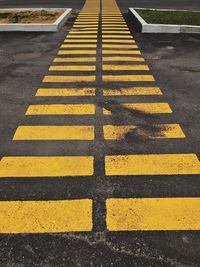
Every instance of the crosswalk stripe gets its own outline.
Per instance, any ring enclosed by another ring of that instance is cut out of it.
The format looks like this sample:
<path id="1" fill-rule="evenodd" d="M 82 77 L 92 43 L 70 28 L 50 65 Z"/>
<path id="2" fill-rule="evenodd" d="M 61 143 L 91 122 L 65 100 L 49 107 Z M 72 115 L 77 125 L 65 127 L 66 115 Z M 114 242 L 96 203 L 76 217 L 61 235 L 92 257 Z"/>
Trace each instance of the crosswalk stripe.
<path id="1" fill-rule="evenodd" d="M 36 95 L 37 96 L 95 96 L 95 88 L 60 88 L 38 88 Z"/>
<path id="2" fill-rule="evenodd" d="M 135 55 L 139 55 L 142 53 L 138 50 L 131 50 L 133 51 L 127 50 L 103 50 L 102 53 L 103 55 L 108 54 L 114 54 L 121 55 L 119 54 L 124 55 L 132 55 L 130 54 Z"/>
<path id="3" fill-rule="evenodd" d="M 95 113 L 95 105 L 93 104 L 48 104 L 44 105 L 30 105 L 27 110 L 26 115 L 94 115 Z"/>
<path id="4" fill-rule="evenodd" d="M 45 76 L 43 80 L 44 84 L 46 82 L 60 83 L 61 82 L 94 82 L 96 80 L 96 76 Z"/>
<path id="5" fill-rule="evenodd" d="M 97 46 L 97 44 L 65 44 L 61 45 L 61 48 L 96 48 Z"/>
<path id="6" fill-rule="evenodd" d="M 128 30 L 128 27 L 124 26 L 117 26 L 113 27 L 115 26 L 110 27 L 108 26 L 103 26 L 102 29 L 105 30 Z"/>
<path id="7" fill-rule="evenodd" d="M 48 177 L 71 176 L 89 176 L 93 175 L 94 171 L 93 166 L 93 162 L 94 160 L 92 156 L 45 156 L 47 157 L 40 156 L 36 157 L 30 156 L 17 156 L 15 157 L 3 157 L 0 162 L 0 178 L 11 177 L 9 178 L 20 177 Z"/>
<path id="8" fill-rule="evenodd" d="M 76 126 L 78 125 L 68 126 L 41 126 L 35 125 L 33 126 L 19 126 L 17 129 L 13 138 L 13 140 L 94 140 L 94 126 Z"/>
<path id="9" fill-rule="evenodd" d="M 97 43 L 97 40 L 91 39 L 76 39 L 70 38 L 72 39 L 65 39 L 64 42 L 67 43 Z"/>
<path id="10" fill-rule="evenodd" d="M 106 204 L 106 217 L 107 229 L 110 231 L 157 231 L 180 230 L 200 230 L 200 198 L 185 198 L 131 198 L 107 199 Z"/>
<path id="11" fill-rule="evenodd" d="M 130 31 L 126 30 L 122 31 L 118 30 L 111 30 L 113 31 L 109 30 L 104 30 L 106 29 L 102 30 L 102 33 L 105 34 L 130 34 Z"/>
<path id="12" fill-rule="evenodd" d="M 59 52 L 58 50 L 58 55 L 68 55 L 72 54 L 74 55 L 89 54 L 96 54 L 96 50 L 60 50 Z"/>
<path id="13" fill-rule="evenodd" d="M 105 163 L 106 175 L 110 176 L 111 175 L 118 175 L 116 176 L 123 175 L 173 175 L 196 174 L 200 174 L 200 166 L 198 158 L 195 154 L 149 154 L 145 155 L 124 155 L 106 156 Z"/>
<path id="14" fill-rule="evenodd" d="M 22 233 L 26 234 L 35 233 L 49 233 L 70 232 L 85 231 L 87 232 L 92 230 L 92 200 L 88 199 L 82 199 L 78 200 L 59 200 L 37 201 L 0 201 L 0 213 L 1 217 L 0 224 L 0 234 L 17 234 Z"/>
<path id="15" fill-rule="evenodd" d="M 58 58 L 54 58 L 53 62 L 96 62 L 96 57 L 67 57 L 69 58 L 65 57 L 62 57 Z"/>
<path id="16" fill-rule="evenodd" d="M 113 56 L 111 57 L 107 56 L 103 56 L 102 60 L 103 62 L 114 61 L 123 61 L 128 62 L 126 61 L 139 62 L 144 62 L 145 60 L 143 58 L 139 57 L 131 57 L 117 56 Z"/>
<path id="17" fill-rule="evenodd" d="M 104 75 L 102 76 L 103 80 L 103 81 L 108 82 L 132 82 L 139 81 L 137 82 L 142 81 L 146 82 L 149 81 L 155 81 L 153 76 L 151 75 Z"/>
<path id="18" fill-rule="evenodd" d="M 73 30 L 68 33 L 71 35 L 75 34 L 73 35 L 80 34 L 97 34 L 98 30 L 92 30 L 88 31 L 90 30 L 86 31 L 80 31 L 82 32 L 75 30 L 77 31 Z"/>
<path id="19" fill-rule="evenodd" d="M 133 125 L 121 126 L 107 125 L 103 126 L 104 136 L 105 140 L 117 140 L 124 139 L 127 135 L 128 134 L 136 134 L 139 136 L 144 137 L 149 139 L 160 138 L 185 138 L 185 135 L 182 130 L 179 124 L 160 124 L 156 125 L 152 125 L 148 127 L 144 127 L 139 125 Z"/>
<path id="20" fill-rule="evenodd" d="M 90 21 L 92 22 L 86 21 L 88 22 L 84 21 L 82 22 L 75 22 L 74 24 L 75 26 L 80 25 L 98 25 L 98 21 L 92 21 L 94 22 Z"/>
<path id="21" fill-rule="evenodd" d="M 106 39 L 107 38 L 115 38 L 128 39 L 132 39 L 134 38 L 130 35 L 113 35 L 115 34 L 111 35 L 107 35 L 103 34 L 102 37 L 102 38 Z"/>
<path id="22" fill-rule="evenodd" d="M 128 40 L 124 39 L 123 40 L 115 39 L 102 39 L 102 43 L 128 43 L 131 44 L 136 42 L 132 39 Z"/>
<path id="23" fill-rule="evenodd" d="M 103 89 L 103 95 L 106 96 L 123 96 L 140 95 L 162 95 L 162 93 L 159 87 L 133 87 L 131 88 L 127 87 L 129 88 L 112 89 Z"/>
<path id="24" fill-rule="evenodd" d="M 104 65 L 102 66 L 103 70 L 108 70 L 112 71 L 119 70 L 144 70 L 148 71 L 149 69 L 150 68 L 146 65 Z"/>
<path id="25" fill-rule="evenodd" d="M 49 71 L 94 71 L 96 70 L 96 66 L 90 65 L 65 65 L 61 66 L 51 66 L 49 67 Z"/>
<path id="26" fill-rule="evenodd" d="M 125 111 L 140 111 L 146 113 L 154 114 L 161 113 L 172 113 L 172 111 L 168 103 L 124 103 L 120 105 L 119 105 L 118 109 L 118 113 L 122 112 L 122 110 Z M 112 113 L 112 111 L 110 111 L 104 108 L 103 111 L 104 115 L 111 115 Z"/>
<path id="27" fill-rule="evenodd" d="M 132 45 L 122 44 L 116 44 L 118 45 L 110 44 L 103 44 L 102 47 L 105 48 L 119 48 L 123 49 L 128 48 L 128 49 L 130 48 L 134 49 L 139 47 L 137 45 L 133 45 L 132 43 Z"/>
<path id="28" fill-rule="evenodd" d="M 66 38 L 78 38 L 76 39 L 83 38 L 91 38 L 96 39 L 97 38 L 97 34 L 90 35 L 78 34 L 73 34 L 71 35 L 67 35 Z"/>

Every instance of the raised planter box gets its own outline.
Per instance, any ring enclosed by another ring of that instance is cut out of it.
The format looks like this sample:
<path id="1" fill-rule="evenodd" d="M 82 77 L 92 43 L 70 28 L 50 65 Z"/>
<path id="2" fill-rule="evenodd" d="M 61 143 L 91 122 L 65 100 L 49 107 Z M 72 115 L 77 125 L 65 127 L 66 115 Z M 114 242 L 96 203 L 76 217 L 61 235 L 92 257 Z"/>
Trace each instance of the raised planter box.
<path id="1" fill-rule="evenodd" d="M 34 31 L 41 32 L 55 32 L 59 30 L 64 24 L 66 22 L 72 11 L 72 9 L 68 8 L 14 8 L 7 8 L 5 9 L 0 9 L 0 12 L 9 12 L 16 11 L 14 12 L 35 11 L 41 11 L 43 10 L 49 12 L 62 12 L 62 14 L 52 23 L 36 23 L 38 24 L 32 23 L 16 23 L 0 24 L 0 31 L 27 31 L 36 32 Z"/>
<path id="2" fill-rule="evenodd" d="M 146 33 L 191 33 L 200 34 L 200 26 L 190 25 L 185 25 L 165 24 L 151 24 L 146 22 L 139 14 L 134 8 L 129 8 L 129 13 L 134 23 L 135 28 L 141 32 Z M 150 10 L 169 11 L 177 11 L 177 10 L 157 9 L 150 9 Z M 135 8 L 137 9 L 146 10 L 143 8 Z"/>

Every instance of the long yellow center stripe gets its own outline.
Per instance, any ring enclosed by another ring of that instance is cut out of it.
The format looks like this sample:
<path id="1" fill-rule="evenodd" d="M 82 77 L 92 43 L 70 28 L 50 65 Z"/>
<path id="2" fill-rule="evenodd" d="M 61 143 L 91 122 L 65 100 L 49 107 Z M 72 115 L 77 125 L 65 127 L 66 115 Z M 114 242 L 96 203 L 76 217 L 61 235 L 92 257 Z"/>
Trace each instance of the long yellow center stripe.
<path id="1" fill-rule="evenodd" d="M 88 199 L 82 199 L 80 200 L 72 200 L 40 201 L 0 201 L 0 233 L 16 234 L 21 233 L 52 233 L 67 232 L 88 231 L 92 231 L 92 200 Z"/>

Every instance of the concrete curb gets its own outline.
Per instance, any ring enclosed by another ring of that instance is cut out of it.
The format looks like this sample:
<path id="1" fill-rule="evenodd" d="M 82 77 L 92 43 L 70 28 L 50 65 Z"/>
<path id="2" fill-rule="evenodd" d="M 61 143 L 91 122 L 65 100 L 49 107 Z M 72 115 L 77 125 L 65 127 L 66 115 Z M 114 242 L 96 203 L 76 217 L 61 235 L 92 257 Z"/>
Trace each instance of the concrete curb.
<path id="1" fill-rule="evenodd" d="M 191 33 L 200 34 L 200 26 L 190 25 L 181 25 L 161 24 L 148 24 L 137 12 L 134 8 L 129 8 L 129 14 L 130 14 L 135 26 L 142 32 L 145 33 Z M 151 10 L 170 11 L 175 11 L 177 10 L 157 9 L 149 9 Z M 145 8 L 138 8 L 136 9 L 141 9 L 145 10 Z"/>
<path id="2" fill-rule="evenodd" d="M 48 24 L 0 24 L 0 31 L 20 31 L 43 32 L 55 32 L 59 30 L 64 24 L 66 22 L 72 11 L 72 9 L 68 8 L 7 8 L 5 9 L 0 9 L 0 11 L 39 11 L 43 10 L 48 11 L 63 11 L 63 13 L 54 23 Z"/>

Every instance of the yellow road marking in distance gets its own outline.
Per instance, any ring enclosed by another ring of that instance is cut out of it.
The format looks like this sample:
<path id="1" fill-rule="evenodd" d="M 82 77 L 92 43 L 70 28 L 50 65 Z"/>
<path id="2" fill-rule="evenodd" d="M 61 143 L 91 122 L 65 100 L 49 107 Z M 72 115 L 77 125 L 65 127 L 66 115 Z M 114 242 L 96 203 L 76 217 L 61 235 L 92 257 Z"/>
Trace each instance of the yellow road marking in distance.
<path id="1" fill-rule="evenodd" d="M 133 39 L 132 35 L 102 35 L 102 38 L 106 39 L 107 38 L 116 38 L 129 39 Z"/>
<path id="2" fill-rule="evenodd" d="M 114 61 L 123 61 L 128 62 L 126 61 L 139 62 L 144 62 L 145 60 L 143 58 L 139 57 L 131 57 L 115 56 L 111 57 L 107 56 L 104 56 L 102 59 L 103 62 Z"/>
<path id="3" fill-rule="evenodd" d="M 36 157 L 28 156 L 17 156 L 15 157 L 3 157 L 0 162 L 0 178 L 8 177 L 12 178 L 17 177 L 45 177 L 74 176 L 90 176 L 94 174 L 93 162 L 94 160 L 92 156 L 48 156 L 44 157 L 40 156 Z"/>
<path id="4" fill-rule="evenodd" d="M 73 38 L 64 40 L 65 43 L 97 43 L 97 40 L 89 39 L 81 39 L 83 40 L 79 39 L 78 40 L 76 39 L 71 39 Z"/>
<path id="5" fill-rule="evenodd" d="M 38 88 L 36 95 L 37 96 L 95 96 L 95 88 Z"/>
<path id="6" fill-rule="evenodd" d="M 97 46 L 97 44 L 65 44 L 61 45 L 61 48 L 96 48 Z"/>
<path id="7" fill-rule="evenodd" d="M 59 52 L 58 50 L 58 55 L 68 55 L 72 54 L 74 55 L 78 54 L 76 55 L 83 54 L 96 54 L 96 50 L 60 50 Z"/>
<path id="8" fill-rule="evenodd" d="M 156 114 L 157 113 L 172 113 L 172 111 L 168 103 L 125 103 L 121 104 L 121 109 L 124 111 L 132 110 L 139 111 L 146 113 Z M 103 110 L 104 115 L 111 115 L 111 111 L 104 109 Z M 119 107 L 119 113 L 122 112 Z M 120 105 L 119 106 L 120 108 Z"/>
<path id="9" fill-rule="evenodd" d="M 95 105 L 93 104 L 48 104 L 44 105 L 30 105 L 27 110 L 26 115 L 94 115 L 95 113 Z"/>
<path id="10" fill-rule="evenodd" d="M 74 31 L 70 31 L 70 35 L 73 34 L 97 34 L 97 30 L 83 31 L 78 31 L 72 30 Z"/>
<path id="11" fill-rule="evenodd" d="M 96 76 L 45 76 L 43 80 L 43 82 L 57 82 L 55 83 L 62 82 L 94 82 L 96 80 Z"/>
<path id="12" fill-rule="evenodd" d="M 151 75 L 103 75 L 103 81 L 110 82 L 125 82 L 142 81 L 146 82 L 149 81 L 155 81 L 153 76 Z"/>
<path id="13" fill-rule="evenodd" d="M 88 231 L 92 231 L 92 200 L 88 199 L 82 199 L 80 200 L 59 200 L 37 201 L 0 201 L 0 208 L 1 212 L 0 215 L 1 219 L 0 222 L 0 234 L 39 233 L 52 233 L 67 232 Z"/>
<path id="14" fill-rule="evenodd" d="M 131 44 L 136 42 L 132 39 L 128 40 L 124 39 L 123 40 L 115 39 L 102 39 L 102 42 L 105 43 L 128 43 Z"/>
<path id="15" fill-rule="evenodd" d="M 92 65 L 64 65 L 60 66 L 56 65 L 58 66 L 51 66 L 49 67 L 49 71 L 94 71 L 96 70 L 96 66 Z"/>
<path id="16" fill-rule="evenodd" d="M 110 44 L 103 44 L 102 47 L 105 48 L 119 48 L 123 49 L 128 48 L 128 49 L 131 48 L 134 49 L 139 47 L 136 45 L 130 44 L 132 45 L 122 44 L 116 44 L 118 45 Z"/>
<path id="17" fill-rule="evenodd" d="M 107 199 L 106 204 L 106 208 L 107 212 L 106 219 L 107 227 L 109 231 L 157 231 L 180 230 L 200 230 L 200 198 L 186 198 L 147 198 L 111 199 Z"/>
<path id="18" fill-rule="evenodd" d="M 53 62 L 96 62 L 96 57 L 71 57 L 65 58 L 67 57 L 63 58 L 65 57 L 62 57 L 58 58 L 54 58 Z"/>
<path id="19" fill-rule="evenodd" d="M 148 154 L 146 155 L 126 155 L 106 156 L 105 163 L 106 175 L 163 175 L 173 175 L 196 174 L 200 174 L 200 166 L 198 158 L 195 154 Z"/>
<path id="20" fill-rule="evenodd" d="M 119 70 L 144 70 L 148 71 L 149 69 L 150 68 L 146 65 L 103 65 L 103 70 L 108 70 L 112 71 Z"/>
<path id="21" fill-rule="evenodd" d="M 102 53 L 103 55 L 108 54 L 116 54 L 120 55 L 118 54 L 127 55 L 132 55 L 130 54 L 135 55 L 139 55 L 142 53 L 138 50 L 131 50 L 133 51 L 127 50 L 103 50 Z"/>
<path id="22" fill-rule="evenodd" d="M 162 93 L 159 87 L 131 87 L 133 88 L 129 88 L 111 89 L 103 89 L 103 95 L 106 96 L 123 96 L 140 95 L 162 95 Z"/>
<path id="23" fill-rule="evenodd" d="M 76 39 L 81 38 L 92 38 L 96 39 L 97 38 L 97 34 L 89 35 L 77 34 L 74 34 L 66 36 L 66 38 L 78 38 Z"/>
<path id="24" fill-rule="evenodd" d="M 104 138 L 107 140 L 118 140 L 123 139 L 125 138 L 127 134 L 135 133 L 139 136 L 151 139 L 158 138 L 185 138 L 185 135 L 182 130 L 179 124 L 159 124 L 157 125 L 151 125 L 151 129 L 144 129 L 139 125 L 116 126 L 112 125 L 107 125 L 103 126 L 104 134 Z"/>
<path id="25" fill-rule="evenodd" d="M 13 140 L 94 140 L 94 126 L 75 126 L 77 125 L 69 126 L 39 126 L 36 125 L 32 126 L 19 126 L 16 131 Z"/>

